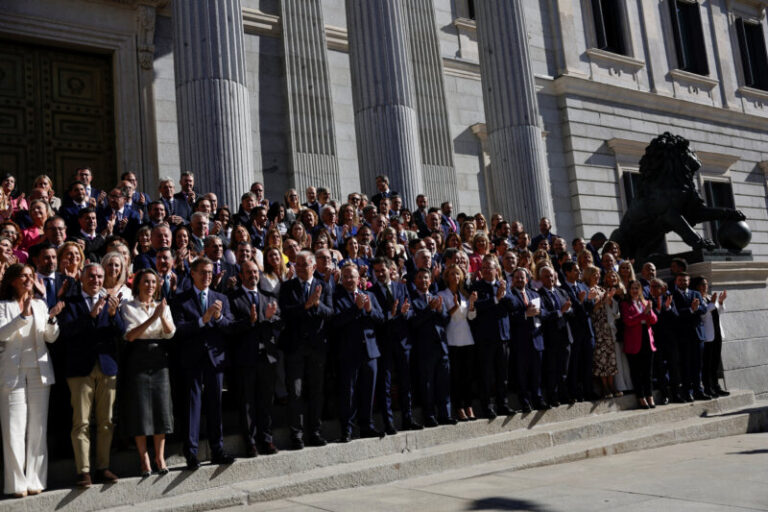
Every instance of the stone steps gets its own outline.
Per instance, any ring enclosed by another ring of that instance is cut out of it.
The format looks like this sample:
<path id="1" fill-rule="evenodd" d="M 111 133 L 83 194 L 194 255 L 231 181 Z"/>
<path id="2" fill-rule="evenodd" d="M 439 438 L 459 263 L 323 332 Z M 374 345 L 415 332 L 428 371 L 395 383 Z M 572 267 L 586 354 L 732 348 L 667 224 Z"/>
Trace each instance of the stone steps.
<path id="1" fill-rule="evenodd" d="M 142 509 L 203 510 L 355 486 L 375 484 L 512 457 L 516 466 L 529 467 L 688 441 L 762 430 L 768 422 L 768 404 L 755 405 L 753 392 L 735 392 L 730 396 L 711 401 L 664 406 L 648 411 L 632 410 L 634 397 L 590 403 L 581 403 L 548 411 L 442 427 L 377 439 L 362 440 L 293 452 L 285 451 L 273 456 L 239 460 L 227 467 L 206 465 L 195 472 L 176 470 L 164 477 L 154 476 L 147 479 L 125 478 L 115 485 L 95 486 L 88 490 L 72 489 L 48 491 L 39 496 L 0 502 L 0 510 L 75 510 L 82 512 L 100 509 L 134 507 L 141 502 Z"/>

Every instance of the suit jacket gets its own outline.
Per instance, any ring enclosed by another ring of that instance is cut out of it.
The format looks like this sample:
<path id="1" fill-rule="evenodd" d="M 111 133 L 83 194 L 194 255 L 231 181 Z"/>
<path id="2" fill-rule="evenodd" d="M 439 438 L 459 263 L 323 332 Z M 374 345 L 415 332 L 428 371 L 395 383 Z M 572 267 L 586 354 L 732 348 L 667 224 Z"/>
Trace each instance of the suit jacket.
<path id="1" fill-rule="evenodd" d="M 55 383 L 53 367 L 47 350 L 46 343 L 53 343 L 59 336 L 59 324 L 48 324 L 48 308 L 44 301 L 37 299 L 32 301 L 33 316 L 24 319 L 20 316 L 21 310 L 16 300 L 0 301 L 0 343 L 4 349 L 0 355 L 0 384 L 7 388 L 14 388 L 18 382 L 22 348 L 21 340 L 10 341 L 11 337 L 29 322 L 33 322 L 31 334 L 34 338 L 34 344 L 37 362 L 40 372 L 42 385 L 51 385 Z"/>
<path id="2" fill-rule="evenodd" d="M 61 324 L 62 340 L 66 346 L 66 377 L 81 377 L 90 375 L 97 361 L 104 375 L 113 376 L 117 375 L 118 370 L 117 359 L 117 338 L 123 336 L 125 329 L 119 309 L 113 317 L 109 315 L 107 303 L 102 309 L 101 313 L 95 318 L 91 317 L 89 308 L 81 293 L 67 297 L 65 308 L 59 316 L 59 320 Z"/>
<path id="3" fill-rule="evenodd" d="M 376 336 L 376 329 L 382 325 L 385 319 L 380 306 L 374 295 L 370 292 L 362 291 L 358 292 L 367 295 L 372 305 L 370 312 L 359 309 L 346 289 L 342 287 L 337 287 L 333 296 L 334 315 L 332 319 L 334 333 L 339 341 L 338 347 L 340 360 L 353 364 L 365 360 L 375 359 L 381 356 L 378 348 Z"/>
<path id="4" fill-rule="evenodd" d="M 164 276 L 160 276 L 161 298 L 165 298 L 170 302 L 183 292 L 191 288 L 193 284 L 190 276 L 185 272 L 180 273 L 173 269 L 169 272 L 175 276 L 176 276 L 176 289 L 169 289 L 167 293 L 166 292 L 164 284 L 165 284 Z"/>
<path id="5" fill-rule="evenodd" d="M 317 286 L 322 286 L 322 291 L 318 305 L 308 309 L 304 307 L 308 297 L 304 292 L 301 281 L 296 277 L 281 284 L 279 296 L 279 305 L 286 325 L 281 338 L 281 345 L 286 352 L 293 352 L 304 346 L 315 349 L 325 348 L 327 344 L 327 330 L 333 311 L 332 297 L 329 292 L 327 284 L 321 280 L 313 278 L 310 284 L 310 295 Z"/>
<path id="6" fill-rule="evenodd" d="M 251 224 L 250 219 L 250 212 L 245 211 L 241 205 L 238 210 L 232 217 L 232 221 L 233 225 L 242 225 L 247 227 Z"/>
<path id="7" fill-rule="evenodd" d="M 560 307 L 553 301 L 546 289 L 543 286 L 538 292 L 541 299 L 541 311 L 542 331 L 544 336 L 545 346 L 553 346 L 571 343 L 568 333 L 567 323 L 573 315 L 573 308 L 569 311 L 565 313 L 560 313 L 560 309 L 568 299 L 566 292 L 561 289 L 555 287 L 552 291 L 556 296 Z"/>
<path id="8" fill-rule="evenodd" d="M 269 228 L 268 225 L 262 229 L 258 228 L 251 223 L 245 225 L 247 228 L 251 237 L 251 244 L 256 248 L 260 250 L 264 250 L 266 240 L 266 236 Z"/>
<path id="9" fill-rule="evenodd" d="M 527 344 L 537 351 L 544 351 L 543 325 L 540 319 L 536 321 L 535 317 L 526 317 L 525 313 L 527 309 L 520 291 L 513 288 L 509 294 L 511 302 L 510 322 L 511 334 L 511 338 L 515 347 L 522 349 L 522 344 Z M 526 290 L 526 294 L 529 302 L 536 298 L 540 298 L 538 293 L 534 291 Z"/>
<path id="10" fill-rule="evenodd" d="M 266 319 L 265 311 L 269 302 L 277 300 L 257 292 L 258 302 L 258 318 L 255 324 L 251 324 L 250 313 L 252 302 L 250 293 L 240 286 L 229 293 L 230 306 L 234 319 L 231 328 L 233 343 L 231 353 L 237 366 L 255 366 L 260 362 L 274 364 L 278 361 L 279 353 L 277 343 L 283 324 L 278 310 L 271 319 Z"/>
<path id="11" fill-rule="evenodd" d="M 542 240 L 547 239 L 550 243 L 551 248 L 553 241 L 558 236 L 550 231 L 547 235 L 539 234 L 534 237 L 533 238 L 529 247 L 531 251 L 535 251 L 538 247 L 538 245 Z M 598 259 L 594 261 L 599 261 Z"/>
<path id="12" fill-rule="evenodd" d="M 68 239 L 76 240 L 82 240 L 85 245 L 84 252 L 86 258 L 92 262 L 98 262 L 104 256 L 106 240 L 102 235 L 97 233 L 91 240 L 80 231 L 69 236 Z"/>
<path id="13" fill-rule="evenodd" d="M 325 231 L 329 234 L 331 239 L 332 245 L 334 249 L 339 249 L 341 244 L 343 247 L 343 235 L 342 237 L 343 228 L 337 224 L 334 224 L 331 229 L 328 229 L 322 222 L 313 229 L 312 234 L 313 239 L 316 238 L 317 233 L 321 231 Z"/>
<path id="14" fill-rule="evenodd" d="M 156 266 L 155 264 L 157 252 L 154 248 L 150 247 L 150 248 L 147 252 L 140 254 L 134 258 L 133 264 L 133 268 L 134 272 L 142 269 L 149 268 L 156 270 Z"/>
<path id="15" fill-rule="evenodd" d="M 481 279 L 472 286 L 471 292 L 476 292 L 478 297 L 475 303 L 476 318 L 470 322 L 474 339 L 479 344 L 487 344 L 510 341 L 510 331 L 509 314 L 512 308 L 512 304 L 509 289 L 501 300 L 496 301 L 496 292 L 499 286 L 498 282 L 494 285 Z"/>
<path id="16" fill-rule="evenodd" d="M 668 309 L 663 305 L 669 293 L 668 291 L 667 294 L 662 296 L 662 308 L 658 309 L 658 301 L 652 298 L 650 299 L 653 305 L 653 309 L 658 321 L 652 327 L 654 335 L 654 344 L 659 348 L 666 346 L 674 348 L 677 337 L 677 330 L 678 313 L 674 301 L 670 305 Z"/>
<path id="17" fill-rule="evenodd" d="M 427 213 L 426 211 L 422 211 L 417 208 L 412 213 L 413 219 L 418 229 L 419 237 L 423 233 L 429 233 L 427 226 L 426 219 Z"/>
<path id="18" fill-rule="evenodd" d="M 370 290 L 376 298 L 385 316 L 385 323 L 377 330 L 377 340 L 379 343 L 379 347 L 383 349 L 385 345 L 389 348 L 397 345 L 407 350 L 411 348 L 408 332 L 408 321 L 412 314 L 412 308 L 404 315 L 401 313 L 400 308 L 409 296 L 406 285 L 399 282 L 391 281 L 392 295 L 392 302 L 388 301 L 386 292 L 380 283 L 376 282 Z M 392 305 L 395 300 L 398 304 L 395 316 L 391 313 Z"/>
<path id="19" fill-rule="evenodd" d="M 58 295 L 65 282 L 69 282 L 68 288 L 64 296 L 56 300 L 66 300 L 66 298 L 79 293 L 79 283 L 72 278 L 64 275 L 58 272 L 54 272 L 54 283 L 55 293 Z M 43 300 L 47 303 L 47 298 L 35 292 L 35 297 Z"/>
<path id="20" fill-rule="evenodd" d="M 184 219 L 185 223 L 188 223 L 192 213 L 192 208 L 186 200 L 178 200 L 174 195 L 174 201 L 172 202 L 162 196 L 160 199 L 164 204 L 166 209 L 166 216 L 177 215 Z"/>
<path id="21" fill-rule="evenodd" d="M 573 310 L 573 314 L 569 319 L 572 335 L 575 341 L 584 341 L 589 342 L 593 347 L 595 342 L 594 333 L 591 318 L 591 313 L 594 308 L 594 301 L 585 297 L 584 302 L 579 302 L 577 293 L 585 292 L 589 294 L 589 288 L 583 283 L 577 281 L 574 285 L 576 290 L 566 281 L 560 288 L 565 291 L 572 303 Z"/>
<path id="22" fill-rule="evenodd" d="M 80 227 L 78 217 L 79 212 L 82 208 L 82 206 L 74 203 L 70 198 L 66 198 L 63 203 L 58 212 L 58 215 L 63 218 L 67 227 L 67 231 L 70 236 L 80 231 Z"/>
<path id="23" fill-rule="evenodd" d="M 226 261 L 222 257 L 218 263 L 220 266 L 220 271 L 224 272 L 223 276 L 218 284 L 215 288 L 215 290 L 221 293 L 225 293 L 227 289 L 227 282 L 229 278 L 238 276 L 238 272 L 236 266 Z M 216 273 L 216 263 L 214 263 L 214 273 Z"/>
<path id="24" fill-rule="evenodd" d="M 621 316 L 624 323 L 624 351 L 628 354 L 637 354 L 641 350 L 643 330 L 645 330 L 648 334 L 650 341 L 651 350 L 656 351 L 652 327 L 658 320 L 652 308 L 648 314 L 638 311 L 634 304 L 623 300 L 620 304 Z M 641 323 L 645 320 L 645 324 Z"/>
<path id="25" fill-rule="evenodd" d="M 125 228 L 121 229 L 116 219 L 113 230 L 114 235 L 124 237 L 129 243 L 133 243 L 137 232 L 141 224 L 141 218 L 138 212 L 126 206 L 123 210 L 123 216 L 128 219 L 128 223 L 126 224 Z M 107 222 L 114 211 L 109 207 L 101 207 L 97 209 L 97 231 L 100 232 L 106 228 Z"/>
<path id="26" fill-rule="evenodd" d="M 174 338 L 177 342 L 179 350 L 181 366 L 189 369 L 201 368 L 206 359 L 210 362 L 214 369 L 221 370 L 226 366 L 227 362 L 226 354 L 228 346 L 228 338 L 233 320 L 228 298 L 224 295 L 209 288 L 207 300 L 209 306 L 219 299 L 222 303 L 221 318 L 217 321 L 213 318 L 208 322 L 200 326 L 204 312 L 196 288 L 193 286 L 181 292 L 170 305 L 177 330 Z"/>
<path id="27" fill-rule="evenodd" d="M 673 296 L 674 303 L 678 312 L 678 318 L 677 325 L 678 335 L 681 341 L 699 342 L 698 329 L 701 321 L 701 317 L 706 313 L 706 307 L 700 293 L 689 288 L 686 294 L 674 287 Z M 692 303 L 695 298 L 699 298 L 699 307 L 694 311 L 691 310 Z"/>
<path id="28" fill-rule="evenodd" d="M 435 311 L 431 309 L 428 302 L 415 288 L 411 295 L 411 316 L 409 320 L 409 326 L 412 345 L 417 347 L 418 352 L 429 353 L 437 349 L 444 355 L 448 354 L 446 327 L 450 321 L 450 316 L 444 303 L 440 311 Z"/>
<path id="29" fill-rule="evenodd" d="M 311 204 L 307 203 L 302 203 L 302 206 L 313 210 L 319 215 L 320 208 L 320 204 L 316 201 L 315 202 Z"/>
<path id="30" fill-rule="evenodd" d="M 383 193 L 379 192 L 371 197 L 371 202 L 378 210 L 380 203 L 383 198 L 390 198 L 394 195 L 398 195 L 398 193 L 390 189 Z"/>

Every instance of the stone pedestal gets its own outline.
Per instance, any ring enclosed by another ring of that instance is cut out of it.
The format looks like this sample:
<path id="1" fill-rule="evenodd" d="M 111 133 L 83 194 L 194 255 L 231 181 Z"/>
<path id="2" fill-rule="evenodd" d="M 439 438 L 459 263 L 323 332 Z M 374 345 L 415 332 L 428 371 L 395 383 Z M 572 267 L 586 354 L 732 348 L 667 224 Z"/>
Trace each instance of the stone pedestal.
<path id="1" fill-rule="evenodd" d="M 242 194 L 248 190 L 255 177 L 252 164 L 250 109 L 246 77 L 241 0 L 186 0 L 173 2 L 174 46 L 174 57 L 181 169 L 195 172 L 198 189 L 217 193 L 220 203 L 236 207 Z"/>
<path id="2" fill-rule="evenodd" d="M 527 230 L 535 230 L 541 216 L 549 217 L 554 224 L 550 186 L 539 119 L 534 77 L 528 46 L 528 36 L 525 23 L 523 1 L 484 0 L 476 3 L 478 36 L 486 118 L 492 169 L 491 188 L 491 201 L 494 209 L 509 218 L 521 220 Z"/>
<path id="3" fill-rule="evenodd" d="M 375 191 L 375 176 L 381 174 L 389 175 L 391 188 L 403 195 L 406 206 L 415 204 L 416 195 L 423 191 L 422 160 L 419 142 L 419 132 L 407 30 L 408 23 L 400 1 L 386 0 L 346 0 L 350 61 L 358 152 L 362 191 L 371 193 Z"/>

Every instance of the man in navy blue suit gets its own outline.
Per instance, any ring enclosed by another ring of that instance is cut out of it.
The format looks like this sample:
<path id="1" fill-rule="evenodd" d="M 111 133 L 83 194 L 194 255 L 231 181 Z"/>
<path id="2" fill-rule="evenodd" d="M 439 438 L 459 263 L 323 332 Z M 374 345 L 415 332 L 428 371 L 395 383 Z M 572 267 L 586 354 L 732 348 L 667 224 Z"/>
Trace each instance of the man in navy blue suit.
<path id="1" fill-rule="evenodd" d="M 74 181 L 69 186 L 67 192 L 67 196 L 63 199 L 61 207 L 59 208 L 58 215 L 64 219 L 67 225 L 69 232 L 73 233 L 77 231 L 79 227 L 77 221 L 78 215 L 81 209 L 91 207 L 96 207 L 96 200 L 88 197 L 83 183 L 79 181 Z"/>
<path id="2" fill-rule="evenodd" d="M 187 428 L 184 449 L 188 470 L 199 469 L 198 450 L 200 421 L 202 402 L 205 402 L 208 441 L 211 451 L 213 464 L 231 464 L 235 459 L 223 450 L 222 402 L 223 372 L 226 362 L 227 337 L 233 319 L 227 297 L 210 288 L 213 277 L 213 264 L 208 258 L 202 257 L 195 260 L 190 267 L 193 286 L 178 295 L 172 304 L 173 319 L 177 329 L 175 338 L 179 347 L 180 363 L 184 371 L 188 402 Z"/>
<path id="3" fill-rule="evenodd" d="M 557 238 L 557 235 L 551 232 L 551 222 L 547 217 L 542 217 L 539 222 L 539 227 L 540 233 L 533 238 L 529 247 L 531 251 L 535 251 L 538 247 L 540 242 L 545 239 L 549 241 L 551 248 L 554 244 L 555 238 Z"/>
<path id="4" fill-rule="evenodd" d="M 343 228 L 337 224 L 337 213 L 335 208 L 331 205 L 325 205 L 320 210 L 320 223 L 313 229 L 312 236 L 316 237 L 317 233 L 321 231 L 327 232 L 330 237 L 333 249 L 339 249 L 343 244 Z"/>
<path id="5" fill-rule="evenodd" d="M 411 308 L 412 312 L 409 322 L 411 342 L 417 349 L 418 371 L 422 389 L 421 394 L 425 427 L 434 427 L 440 424 L 454 424 L 458 421 L 452 417 L 450 397 L 450 368 L 447 338 L 445 329 L 451 319 L 441 297 L 429 292 L 432 282 L 430 270 L 422 268 L 417 271 L 413 281 L 414 286 L 411 292 Z"/>
<path id="6" fill-rule="evenodd" d="M 371 263 L 376 282 L 371 288 L 386 318 L 385 322 L 378 330 L 376 335 L 381 355 L 378 362 L 378 372 L 379 376 L 377 388 L 386 434 L 393 435 L 397 433 L 394 423 L 391 390 L 393 374 L 398 376 L 398 392 L 402 417 L 402 429 L 407 430 L 421 429 L 422 426 L 414 422 L 412 414 L 412 400 L 410 359 L 412 346 L 408 334 L 408 320 L 411 315 L 410 304 L 406 285 L 392 280 L 390 269 L 392 262 L 385 258 L 377 258 Z"/>
<path id="7" fill-rule="evenodd" d="M 649 280 L 648 296 L 658 321 L 652 326 L 654 341 L 657 351 L 653 358 L 654 366 L 653 374 L 656 380 L 661 395 L 656 405 L 665 405 L 672 401 L 676 403 L 683 403 L 683 398 L 680 394 L 680 369 L 678 353 L 678 339 L 677 335 L 678 321 L 678 315 L 673 296 L 668 290 L 666 282 L 655 277 Z"/>
<path id="8" fill-rule="evenodd" d="M 67 304 L 61 315 L 61 330 L 66 350 L 66 372 L 73 411 L 73 422 L 71 436 L 78 476 L 77 485 L 83 487 L 91 486 L 90 439 L 90 419 L 92 408 L 96 421 L 96 480 L 108 483 L 117 482 L 117 476 L 109 470 L 110 451 L 114 427 L 112 416 L 115 399 L 118 367 L 116 341 L 124 332 L 124 325 L 118 309 L 121 297 L 112 295 L 101 295 L 104 278 L 104 269 L 98 264 L 92 263 L 83 267 L 81 281 L 81 293 L 69 295 Z"/>
<path id="9" fill-rule="evenodd" d="M 171 247 L 172 243 L 172 233 L 169 225 L 165 223 L 161 223 L 153 228 L 150 235 L 150 249 L 146 252 L 136 256 L 133 262 L 133 270 L 137 271 L 147 267 L 156 270 L 155 263 L 155 258 L 158 250 L 163 247 Z"/>
<path id="10" fill-rule="evenodd" d="M 519 268 L 512 272 L 512 288 L 511 292 L 512 310 L 510 315 L 512 348 L 515 353 L 514 359 L 519 401 L 523 412 L 528 413 L 534 408 L 538 410 L 544 410 L 550 408 L 542 398 L 541 382 L 542 355 L 544 348 L 539 294 L 534 291 L 526 288 L 528 274 L 525 269 Z"/>
<path id="11" fill-rule="evenodd" d="M 123 238 L 132 244 L 136 234 L 141 224 L 141 216 L 135 209 L 127 208 L 125 205 L 128 195 L 126 190 L 122 188 L 113 188 L 107 196 L 108 204 L 97 209 L 98 231 L 106 229 L 109 220 L 114 220 L 114 224 L 112 230 L 112 234 Z"/>
<path id="12" fill-rule="evenodd" d="M 310 433 L 308 443 L 313 446 L 322 446 L 328 443 L 321 434 L 322 420 L 321 416 L 324 398 L 323 389 L 328 342 L 327 327 L 333 312 L 332 297 L 329 293 L 327 285 L 323 280 L 313 277 L 316 266 L 315 256 L 310 251 L 302 251 L 297 255 L 295 267 L 296 277 L 281 284 L 279 304 L 286 327 L 282 334 L 281 343 L 285 354 L 286 380 L 289 402 L 289 422 L 292 448 L 298 450 L 304 448 L 304 416 L 300 402 L 303 394 L 307 396 L 308 417 L 306 422 Z"/>
<path id="13" fill-rule="evenodd" d="M 86 193 L 86 197 L 94 198 L 96 201 L 96 206 L 101 205 L 106 195 L 103 191 L 91 185 L 93 177 L 92 171 L 90 167 L 84 167 L 76 169 L 76 179 L 84 184 Z"/>
<path id="14" fill-rule="evenodd" d="M 507 393 L 510 350 L 509 344 L 510 336 L 509 315 L 512 303 L 504 280 L 499 280 L 499 263 L 495 255 L 486 255 L 482 261 L 480 273 L 482 278 L 475 282 L 471 292 L 478 294 L 474 306 L 474 312 L 470 310 L 468 317 L 471 322 L 473 336 L 478 347 L 479 355 L 479 363 L 483 376 L 483 381 L 481 386 L 483 406 L 487 417 L 493 420 L 498 414 L 507 415 L 514 414 L 508 403 Z M 495 396 L 495 407 L 492 401 Z"/>
<path id="15" fill-rule="evenodd" d="M 562 266 L 562 271 L 565 277 L 565 281 L 561 286 L 568 296 L 573 308 L 573 314 L 569 320 L 569 324 L 573 341 L 571 349 L 568 380 L 570 401 L 579 401 L 595 399 L 593 388 L 593 377 L 592 373 L 595 338 L 590 315 L 595 303 L 596 293 L 591 291 L 585 284 L 579 281 L 580 271 L 577 263 L 573 261 L 565 261 Z"/>
<path id="16" fill-rule="evenodd" d="M 173 226 L 177 226 L 188 223 L 192 212 L 191 205 L 185 200 L 180 200 L 174 197 L 175 185 L 172 178 L 166 177 L 161 180 L 159 184 L 159 200 L 163 202 L 167 216 L 166 221 Z"/>
<path id="17" fill-rule="evenodd" d="M 711 399 L 709 395 L 705 394 L 701 382 L 701 373 L 703 344 L 700 340 L 697 330 L 701 322 L 701 317 L 707 312 L 700 292 L 689 289 L 690 277 L 686 272 L 680 272 L 675 277 L 675 289 L 673 293 L 673 301 L 678 312 L 677 335 L 680 360 L 682 397 L 685 401 L 704 400 Z"/>
<path id="18" fill-rule="evenodd" d="M 222 239 L 215 235 L 209 235 L 204 240 L 204 254 L 213 263 L 214 277 L 210 286 L 219 292 L 225 293 L 228 289 L 232 288 L 237 284 L 236 280 L 238 272 L 235 266 L 223 259 L 224 249 Z M 229 279 L 235 278 L 234 283 Z M 227 286 L 232 282 L 233 286 Z"/>
<path id="19" fill-rule="evenodd" d="M 539 290 L 541 301 L 541 317 L 545 348 L 543 361 L 545 382 L 550 405 L 557 407 L 562 402 L 570 402 L 570 397 L 567 387 L 567 378 L 572 340 L 568 325 L 568 320 L 573 314 L 572 304 L 565 291 L 555 286 L 556 278 L 556 271 L 550 266 L 544 266 L 540 272 L 540 278 L 543 285 Z"/>
<path id="20" fill-rule="evenodd" d="M 376 338 L 376 329 L 384 323 L 384 315 L 373 293 L 359 290 L 359 270 L 353 262 L 343 267 L 341 273 L 341 286 L 336 288 L 333 299 L 334 311 L 332 322 L 335 331 L 338 335 L 337 354 L 338 359 L 340 395 L 339 404 L 340 430 L 340 442 L 347 442 L 351 440 L 353 423 L 357 418 L 361 439 L 384 436 L 375 427 L 373 420 L 373 404 L 377 370 L 377 360 L 380 355 Z"/>
<path id="21" fill-rule="evenodd" d="M 258 454 L 274 454 L 278 451 L 272 440 L 272 409 L 276 378 L 276 369 L 279 353 L 277 346 L 277 339 L 283 324 L 279 315 L 277 300 L 260 292 L 258 286 L 260 276 L 258 267 L 254 261 L 246 261 L 241 265 L 240 278 L 242 284 L 230 292 L 229 297 L 231 309 L 235 320 L 231 330 L 236 337 L 233 352 L 237 369 L 240 397 L 242 431 L 246 442 L 246 453 L 248 457 L 254 457 Z"/>

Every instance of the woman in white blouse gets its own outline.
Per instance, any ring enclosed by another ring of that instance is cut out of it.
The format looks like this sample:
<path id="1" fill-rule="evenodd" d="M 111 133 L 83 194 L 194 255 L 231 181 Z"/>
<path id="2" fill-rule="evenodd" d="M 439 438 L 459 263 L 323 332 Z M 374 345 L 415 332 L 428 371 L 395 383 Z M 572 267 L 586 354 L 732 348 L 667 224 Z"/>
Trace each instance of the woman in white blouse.
<path id="1" fill-rule="evenodd" d="M 46 440 L 48 404 L 50 387 L 55 381 L 53 369 L 45 342 L 52 343 L 58 338 L 59 332 L 56 316 L 65 304 L 59 301 L 50 311 L 43 300 L 33 298 L 35 274 L 31 265 L 13 264 L 6 270 L 0 285 L 0 343 L 2 347 L 0 354 L 0 422 L 2 429 L 4 472 L 4 492 L 19 498 L 40 493 L 46 486 L 48 457 Z"/>
<path id="2" fill-rule="evenodd" d="M 729 392 L 722 389 L 719 383 L 718 373 L 721 362 L 721 355 L 723 338 L 720 317 L 725 311 L 725 302 L 728 292 L 724 290 L 720 293 L 715 292 L 709 295 L 709 281 L 704 277 L 694 278 L 690 288 L 700 292 L 707 312 L 700 319 L 701 325 L 699 330 L 704 344 L 702 363 L 702 382 L 705 393 L 713 397 L 722 396 L 729 396 Z"/>
<path id="3" fill-rule="evenodd" d="M 122 305 L 121 312 L 126 331 L 124 337 L 128 345 L 125 352 L 123 379 L 123 428 L 127 435 L 134 436 L 140 459 L 142 477 L 151 476 L 151 468 L 147 446 L 146 436 L 154 436 L 155 458 L 158 474 L 165 475 L 168 471 L 164 457 L 165 435 L 173 431 L 173 419 L 167 351 L 165 340 L 172 338 L 176 331 L 170 309 L 164 300 L 157 302 L 160 292 L 159 278 L 153 269 L 141 269 L 134 278 L 133 289 L 134 299 Z"/>
<path id="4" fill-rule="evenodd" d="M 476 299 L 476 294 L 469 295 L 464 287 L 466 276 L 463 270 L 457 264 L 453 264 L 444 269 L 443 276 L 447 288 L 438 293 L 449 312 L 450 318 L 446 331 L 450 362 L 451 390 L 451 399 L 458 421 L 476 420 L 472 407 L 473 396 L 472 391 L 475 355 L 474 342 L 468 321 L 468 314 Z"/>
<path id="5" fill-rule="evenodd" d="M 129 301 L 133 298 L 131 289 L 126 285 L 127 277 L 127 270 L 123 256 L 119 253 L 115 251 L 106 254 L 101 260 L 101 264 L 104 269 L 105 274 L 103 286 L 108 295 L 120 297 L 120 303 L 121 305 Z"/>

